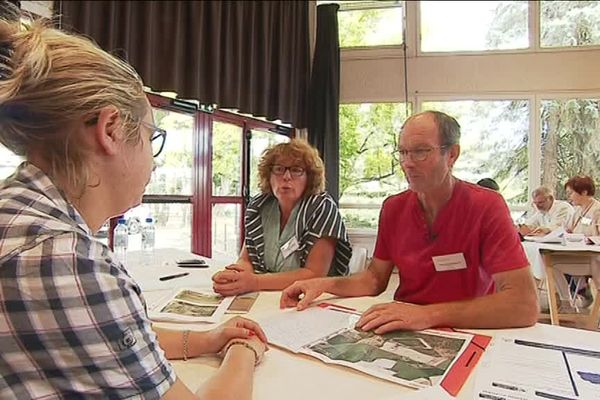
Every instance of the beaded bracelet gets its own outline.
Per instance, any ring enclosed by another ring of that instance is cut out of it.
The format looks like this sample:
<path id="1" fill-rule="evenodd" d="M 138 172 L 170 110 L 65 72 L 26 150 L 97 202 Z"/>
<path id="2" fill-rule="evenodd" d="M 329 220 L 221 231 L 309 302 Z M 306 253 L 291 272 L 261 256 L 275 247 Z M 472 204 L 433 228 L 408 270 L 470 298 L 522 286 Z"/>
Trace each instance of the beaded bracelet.
<path id="1" fill-rule="evenodd" d="M 257 350 L 251 345 L 245 341 L 233 339 L 225 346 L 221 352 L 222 356 L 224 357 L 225 355 L 232 346 L 237 345 L 241 345 L 245 347 L 253 352 L 255 356 L 255 365 L 257 365 L 262 359 L 259 354 Z"/>
<path id="2" fill-rule="evenodd" d="M 184 332 L 183 330 L 183 360 L 187 362 L 188 356 L 189 336 L 190 332 L 189 330 L 185 330 Z"/>

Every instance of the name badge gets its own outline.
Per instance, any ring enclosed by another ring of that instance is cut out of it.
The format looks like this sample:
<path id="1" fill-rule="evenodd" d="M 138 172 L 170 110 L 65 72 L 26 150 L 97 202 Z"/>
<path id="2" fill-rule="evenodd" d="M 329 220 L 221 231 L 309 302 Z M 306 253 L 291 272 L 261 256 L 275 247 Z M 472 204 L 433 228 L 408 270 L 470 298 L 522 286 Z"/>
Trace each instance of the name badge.
<path id="1" fill-rule="evenodd" d="M 582 225 L 588 226 L 591 225 L 592 221 L 593 220 L 589 217 L 583 217 L 581 220 Z"/>
<path id="2" fill-rule="evenodd" d="M 463 253 L 456 253 L 452 254 L 440 256 L 436 256 L 432 257 L 435 269 L 437 272 L 465 269 L 467 268 L 466 262 Z"/>
<path id="3" fill-rule="evenodd" d="M 299 248 L 299 244 L 295 236 L 294 236 L 283 245 L 282 245 L 280 249 L 282 254 L 285 259 Z"/>

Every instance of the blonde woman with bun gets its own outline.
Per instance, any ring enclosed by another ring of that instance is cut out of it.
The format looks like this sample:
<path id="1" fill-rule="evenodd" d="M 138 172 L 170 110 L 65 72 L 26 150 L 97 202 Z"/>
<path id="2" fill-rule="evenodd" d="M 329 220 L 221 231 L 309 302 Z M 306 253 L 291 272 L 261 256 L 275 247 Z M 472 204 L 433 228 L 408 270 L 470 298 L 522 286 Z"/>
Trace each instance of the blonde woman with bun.
<path id="1" fill-rule="evenodd" d="M 140 288 L 106 246 L 92 236 L 108 218 L 121 214 L 140 203 L 153 168 L 153 159 L 163 148 L 166 132 L 156 127 L 140 78 L 130 66 L 106 53 L 87 40 L 35 23 L 27 30 L 0 20 L 0 143 L 25 159 L 12 176 L 0 184 L 0 340 L 0 399 L 75 398 L 198 399 L 247 399 L 251 397 L 253 372 L 265 349 L 265 335 L 256 323 L 237 317 L 215 329 L 202 332 L 161 329 L 153 327 L 147 317 Z M 224 358 L 218 372 L 206 381 L 194 395 L 177 377 L 168 359 L 185 359 L 208 353 L 221 353 Z"/>

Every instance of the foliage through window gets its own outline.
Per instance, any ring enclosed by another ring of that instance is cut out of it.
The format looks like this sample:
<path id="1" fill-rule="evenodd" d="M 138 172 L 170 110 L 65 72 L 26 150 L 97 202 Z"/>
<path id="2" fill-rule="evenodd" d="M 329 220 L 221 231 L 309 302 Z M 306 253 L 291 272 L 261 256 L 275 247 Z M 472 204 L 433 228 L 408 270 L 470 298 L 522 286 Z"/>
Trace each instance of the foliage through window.
<path id="1" fill-rule="evenodd" d="M 402 124 L 409 114 L 404 103 L 366 103 L 340 105 L 340 198 L 341 210 L 348 227 L 356 228 L 363 227 L 377 227 L 379 208 L 385 198 L 407 187 L 397 159 L 394 155 L 397 145 L 398 134 Z"/>
<path id="2" fill-rule="evenodd" d="M 529 47 L 528 12 L 528 1 L 420 1 L 420 26 L 421 52 L 478 51 L 520 49 Z"/>
<path id="3" fill-rule="evenodd" d="M 461 126 L 461 154 L 454 168 L 454 173 L 458 178 L 474 183 L 483 178 L 492 178 L 499 184 L 501 193 L 509 205 L 515 206 L 527 203 L 528 199 L 528 149 L 530 106 L 528 100 L 498 100 L 492 101 L 486 100 L 470 101 L 453 101 L 425 102 L 421 105 L 423 110 L 435 110 L 444 112 L 456 118 Z"/>
<path id="4" fill-rule="evenodd" d="M 359 47 L 393 45 L 401 45 L 403 42 L 403 1 L 339 1 L 340 7 L 338 14 L 338 23 L 340 47 Z"/>
<path id="5" fill-rule="evenodd" d="M 167 134 L 163 151 L 154 161 L 156 166 L 152 174 L 151 179 L 145 190 L 145 195 L 150 195 L 155 198 L 152 204 L 144 203 L 126 212 L 124 216 L 129 230 L 129 249 L 133 251 L 141 249 L 141 228 L 147 218 L 152 218 L 156 228 L 156 248 L 175 248 L 189 252 L 191 248 L 192 208 L 190 199 L 193 194 L 193 175 L 194 171 L 193 160 L 193 149 L 194 115 L 181 113 L 161 108 L 154 108 L 153 112 L 156 125 L 166 130 Z M 177 197 L 189 204 L 172 202 L 173 197 Z"/>
<path id="6" fill-rule="evenodd" d="M 541 100 L 542 158 L 541 163 L 541 180 L 542 184 L 554 190 L 558 199 L 565 199 L 564 185 L 569 178 L 576 175 L 589 175 L 598 182 L 600 174 L 600 99 L 554 99 L 554 100 Z"/>
<path id="7" fill-rule="evenodd" d="M 237 125 L 215 121 L 213 124 L 212 165 L 212 178 L 213 182 L 212 193 L 213 196 L 241 196 L 241 177 L 243 128 Z"/>
<path id="8" fill-rule="evenodd" d="M 541 47 L 558 47 L 575 46 L 600 45 L 600 1 L 541 1 L 540 17 L 541 39 Z"/>

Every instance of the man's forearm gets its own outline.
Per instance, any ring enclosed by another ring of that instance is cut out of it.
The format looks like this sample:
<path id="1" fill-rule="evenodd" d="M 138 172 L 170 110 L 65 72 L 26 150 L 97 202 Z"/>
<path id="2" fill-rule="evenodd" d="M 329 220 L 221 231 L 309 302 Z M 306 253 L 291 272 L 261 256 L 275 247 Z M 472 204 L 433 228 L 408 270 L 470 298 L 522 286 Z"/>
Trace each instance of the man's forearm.
<path id="1" fill-rule="evenodd" d="M 432 320 L 432 327 L 477 328 L 505 328 L 530 326 L 536 323 L 538 316 L 538 304 L 536 298 L 511 291 L 504 291 L 470 300 L 457 302 L 434 304 L 426 306 L 429 310 Z"/>
<path id="2" fill-rule="evenodd" d="M 379 282 L 373 273 L 368 269 L 357 274 L 346 277 L 329 278 L 325 291 L 336 296 L 346 297 L 375 296 L 381 294 L 385 289 L 387 285 L 387 282 Z"/>
<path id="3" fill-rule="evenodd" d="M 318 277 L 312 270 L 304 268 L 300 268 L 295 270 L 275 273 L 257 274 L 256 277 L 258 286 L 257 290 L 282 290 L 296 281 L 314 278 Z"/>

